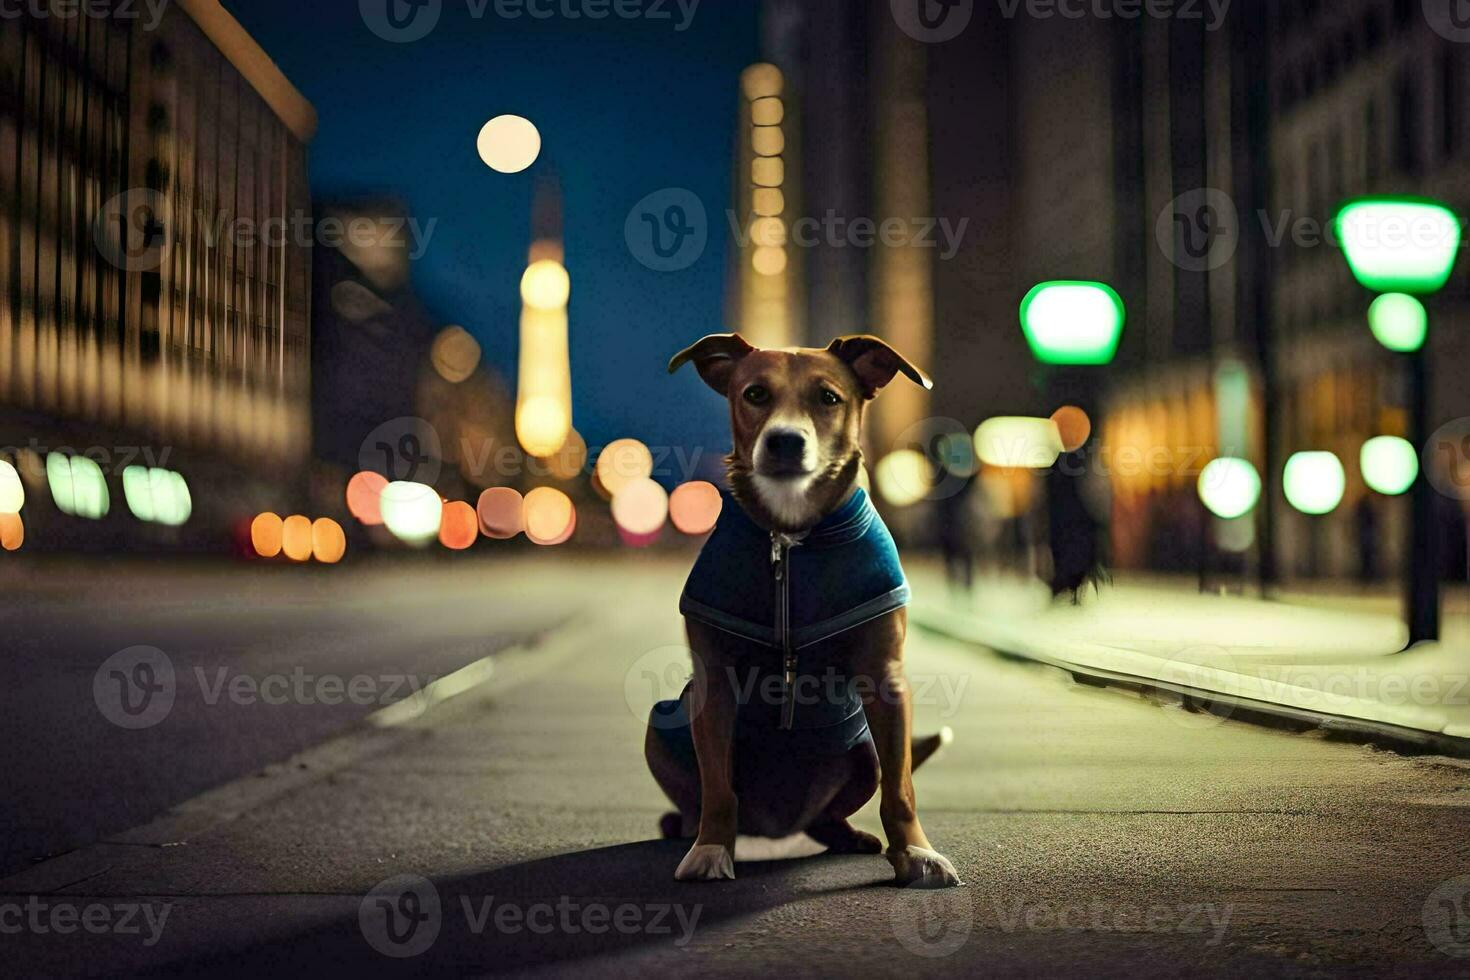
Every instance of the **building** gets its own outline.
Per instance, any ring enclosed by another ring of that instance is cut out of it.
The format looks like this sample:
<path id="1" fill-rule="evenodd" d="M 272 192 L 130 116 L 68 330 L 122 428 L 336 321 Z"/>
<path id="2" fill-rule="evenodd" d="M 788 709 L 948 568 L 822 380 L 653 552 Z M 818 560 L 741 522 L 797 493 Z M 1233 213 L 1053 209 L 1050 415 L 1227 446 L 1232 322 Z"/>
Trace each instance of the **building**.
<path id="1" fill-rule="evenodd" d="M 59 457 L 31 487 L 23 514 L 36 548 L 86 543 L 224 544 L 223 526 L 254 509 L 283 506 L 297 493 L 310 449 L 309 346 L 311 217 L 305 152 L 316 125 L 315 111 L 217 0 L 179 0 L 154 14 L 142 5 L 73 5 L 9 20 L 0 40 L 0 195 L 7 213 L 0 236 L 0 442 L 33 478 L 41 461 Z M 150 509 L 123 486 L 123 471 L 141 462 L 182 474 L 192 490 L 192 518 L 182 530 L 139 521 Z M 81 523 L 59 512 L 56 481 L 74 455 L 94 459 L 104 481 L 100 521 Z"/>

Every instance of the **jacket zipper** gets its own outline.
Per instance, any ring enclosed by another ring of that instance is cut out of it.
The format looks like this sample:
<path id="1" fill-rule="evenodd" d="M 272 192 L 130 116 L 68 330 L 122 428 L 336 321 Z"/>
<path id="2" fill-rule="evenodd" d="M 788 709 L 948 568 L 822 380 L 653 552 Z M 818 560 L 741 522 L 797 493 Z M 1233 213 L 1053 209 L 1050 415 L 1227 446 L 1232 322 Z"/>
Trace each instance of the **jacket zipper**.
<path id="1" fill-rule="evenodd" d="M 771 560 L 775 584 L 775 629 L 777 642 L 783 658 L 783 675 L 784 685 L 780 729 L 791 730 L 794 725 L 795 701 L 795 686 L 798 658 L 792 644 L 790 625 L 790 592 L 789 559 L 791 543 L 785 536 L 771 532 Z"/>

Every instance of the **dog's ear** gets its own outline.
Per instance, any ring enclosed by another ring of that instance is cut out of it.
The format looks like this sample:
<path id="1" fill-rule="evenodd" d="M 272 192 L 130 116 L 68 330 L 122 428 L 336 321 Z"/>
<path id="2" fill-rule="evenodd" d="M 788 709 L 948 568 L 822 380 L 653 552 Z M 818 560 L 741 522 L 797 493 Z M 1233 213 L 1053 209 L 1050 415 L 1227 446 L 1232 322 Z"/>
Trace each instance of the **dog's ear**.
<path id="1" fill-rule="evenodd" d="M 881 339 L 870 335 L 851 335 L 836 338 L 827 350 L 849 365 L 863 386 L 865 397 L 871 399 L 898 374 L 901 373 L 926 389 L 932 389 L 933 383 L 929 377 Z"/>
<path id="2" fill-rule="evenodd" d="M 686 362 L 693 361 L 699 374 L 708 385 L 722 396 L 726 396 L 730 377 L 740 360 L 755 350 L 738 333 L 708 335 L 673 357 L 668 366 L 669 373 L 673 373 Z"/>

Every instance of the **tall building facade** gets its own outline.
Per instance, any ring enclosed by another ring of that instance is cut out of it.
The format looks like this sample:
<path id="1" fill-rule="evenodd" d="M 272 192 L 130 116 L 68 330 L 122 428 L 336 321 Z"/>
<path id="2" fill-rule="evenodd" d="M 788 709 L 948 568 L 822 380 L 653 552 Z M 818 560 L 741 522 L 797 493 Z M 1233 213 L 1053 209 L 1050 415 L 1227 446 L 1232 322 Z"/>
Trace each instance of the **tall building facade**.
<path id="1" fill-rule="evenodd" d="M 127 456 L 165 459 L 194 483 L 196 516 L 248 506 L 304 468 L 310 450 L 309 347 L 311 217 L 305 152 L 316 123 L 313 109 L 217 0 L 177 0 L 153 13 L 143 5 L 54 4 L 8 20 L 0 41 L 0 251 L 0 425 L 3 444 L 43 456 L 63 448 L 98 456 L 114 491 L 113 521 L 127 517 L 118 471 Z M 45 494 L 32 494 L 26 514 L 46 521 Z"/>

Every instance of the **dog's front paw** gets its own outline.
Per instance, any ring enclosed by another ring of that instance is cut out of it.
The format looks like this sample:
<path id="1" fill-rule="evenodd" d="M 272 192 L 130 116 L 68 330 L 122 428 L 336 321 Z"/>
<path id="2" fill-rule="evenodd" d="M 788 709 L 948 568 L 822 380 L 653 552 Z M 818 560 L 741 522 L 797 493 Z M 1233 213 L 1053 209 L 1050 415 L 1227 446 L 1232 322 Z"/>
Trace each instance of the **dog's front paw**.
<path id="1" fill-rule="evenodd" d="M 676 871 L 675 879 L 683 881 L 699 881 L 729 879 L 735 879 L 733 855 L 730 850 L 722 845 L 700 844 L 696 843 L 685 856 Z"/>
<path id="2" fill-rule="evenodd" d="M 951 862 L 937 851 L 912 845 L 901 849 L 890 849 L 884 853 L 894 869 L 896 884 L 906 887 L 929 888 L 945 888 L 962 884 Z"/>

